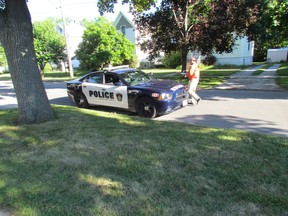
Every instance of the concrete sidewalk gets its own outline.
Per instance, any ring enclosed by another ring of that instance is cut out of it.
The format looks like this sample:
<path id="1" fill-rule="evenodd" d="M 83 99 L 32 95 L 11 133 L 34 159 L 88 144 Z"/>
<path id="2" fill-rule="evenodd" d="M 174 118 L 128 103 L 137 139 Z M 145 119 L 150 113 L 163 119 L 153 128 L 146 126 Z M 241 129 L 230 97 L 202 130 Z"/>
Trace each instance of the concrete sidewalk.
<path id="1" fill-rule="evenodd" d="M 259 75 L 252 75 L 253 72 L 258 70 L 265 66 L 266 65 L 260 65 L 256 67 L 251 68 L 244 71 L 239 72 L 232 75 L 223 83 L 218 86 L 215 87 L 215 89 L 224 89 L 222 90 L 235 89 L 256 90 L 283 90 L 275 83 L 277 69 L 282 65 L 279 64 L 274 64 L 274 65 L 265 70 L 264 72 Z"/>

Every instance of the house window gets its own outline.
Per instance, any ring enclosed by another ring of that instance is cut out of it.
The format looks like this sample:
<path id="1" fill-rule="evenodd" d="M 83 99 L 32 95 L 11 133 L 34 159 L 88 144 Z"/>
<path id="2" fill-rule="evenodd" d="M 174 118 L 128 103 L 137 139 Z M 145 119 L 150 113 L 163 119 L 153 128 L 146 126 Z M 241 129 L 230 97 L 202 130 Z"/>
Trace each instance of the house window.
<path id="1" fill-rule="evenodd" d="M 121 32 L 124 34 L 122 35 L 126 35 L 126 26 L 122 25 L 124 26 L 121 26 Z"/>
<path id="2" fill-rule="evenodd" d="M 252 43 L 248 42 L 248 51 L 250 51 L 250 50 L 251 46 L 250 48 L 251 44 Z"/>

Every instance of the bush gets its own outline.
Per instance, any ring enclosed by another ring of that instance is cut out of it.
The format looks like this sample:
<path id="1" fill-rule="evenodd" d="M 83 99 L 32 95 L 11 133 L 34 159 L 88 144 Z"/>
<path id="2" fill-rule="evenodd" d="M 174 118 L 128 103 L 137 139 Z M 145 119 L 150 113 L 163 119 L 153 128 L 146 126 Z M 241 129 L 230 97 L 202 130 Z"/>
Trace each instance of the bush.
<path id="1" fill-rule="evenodd" d="M 132 68 L 137 68 L 139 64 L 138 62 L 139 60 L 138 61 L 138 56 L 136 55 L 134 55 L 132 59 L 129 63 L 129 66 Z"/>
<path id="2" fill-rule="evenodd" d="M 54 71 L 53 70 L 52 66 L 48 63 L 47 63 L 44 68 L 44 72 L 43 70 L 44 74 L 46 72 Z"/>
<path id="3" fill-rule="evenodd" d="M 175 51 L 177 52 L 172 52 L 164 56 L 163 60 L 162 61 L 163 63 L 166 68 L 175 68 L 180 65 L 181 65 L 181 52 L 179 51 Z"/>
<path id="4" fill-rule="evenodd" d="M 208 55 L 208 57 L 207 55 L 203 61 L 203 64 L 208 65 L 214 65 L 217 60 L 217 58 L 216 57 L 212 55 Z"/>

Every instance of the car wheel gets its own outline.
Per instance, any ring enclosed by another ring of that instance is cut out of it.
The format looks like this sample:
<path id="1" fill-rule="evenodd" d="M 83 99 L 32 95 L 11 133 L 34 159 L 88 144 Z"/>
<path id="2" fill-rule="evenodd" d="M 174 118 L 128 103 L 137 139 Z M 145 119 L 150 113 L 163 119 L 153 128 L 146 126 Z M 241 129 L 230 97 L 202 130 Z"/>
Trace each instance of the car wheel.
<path id="1" fill-rule="evenodd" d="M 80 108 L 88 108 L 89 106 L 88 102 L 84 94 L 83 93 L 79 93 L 75 95 L 74 98 L 76 105 Z"/>
<path id="2" fill-rule="evenodd" d="M 137 101 L 136 110 L 139 116 L 141 117 L 148 118 L 152 119 L 152 118 L 156 117 L 156 113 L 157 114 L 155 106 L 153 100 L 147 97 L 142 97 L 144 98 L 141 98 Z"/>

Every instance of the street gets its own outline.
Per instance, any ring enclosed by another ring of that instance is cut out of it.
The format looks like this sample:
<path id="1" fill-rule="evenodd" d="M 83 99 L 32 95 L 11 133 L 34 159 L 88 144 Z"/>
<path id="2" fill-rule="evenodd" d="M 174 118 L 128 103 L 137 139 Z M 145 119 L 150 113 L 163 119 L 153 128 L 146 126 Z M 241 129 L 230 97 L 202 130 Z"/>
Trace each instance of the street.
<path id="1" fill-rule="evenodd" d="M 221 128 L 231 128 L 245 130 L 259 133 L 279 135 L 284 136 L 288 136 L 288 92 L 282 91 L 232 90 L 204 90 L 198 91 L 203 100 L 196 106 L 191 105 L 173 113 L 157 118 L 161 120 L 179 121 L 193 124 L 194 125 L 198 125 Z"/>
<path id="2" fill-rule="evenodd" d="M 221 128 L 231 128 L 245 130 L 259 133 L 283 136 L 288 136 L 288 91 L 273 91 L 251 90 L 200 90 L 198 92 L 202 99 L 198 106 L 189 105 L 173 113 L 156 118 L 156 120 L 178 121 L 196 125 Z M 76 106 L 67 96 L 65 82 L 45 82 L 46 91 L 51 104 L 68 105 Z M 0 81 L 0 109 L 17 108 L 17 103 L 11 81 Z M 123 113 L 122 111 L 100 108 L 103 110 Z M 124 114 L 129 114 L 128 112 L 124 112 Z"/>

